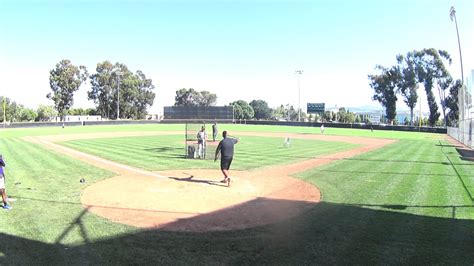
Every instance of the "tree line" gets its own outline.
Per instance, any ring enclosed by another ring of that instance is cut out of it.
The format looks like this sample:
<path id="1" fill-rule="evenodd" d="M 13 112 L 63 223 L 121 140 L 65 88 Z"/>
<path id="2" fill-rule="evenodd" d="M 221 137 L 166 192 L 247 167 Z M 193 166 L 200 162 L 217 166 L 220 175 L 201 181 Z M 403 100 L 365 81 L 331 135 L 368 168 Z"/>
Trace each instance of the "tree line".
<path id="1" fill-rule="evenodd" d="M 54 120 L 58 115 L 57 111 L 53 105 L 39 105 L 39 107 L 35 109 L 33 108 L 28 108 L 23 105 L 16 102 L 7 97 L 0 96 L 0 102 L 1 106 L 0 111 L 0 122 L 8 121 L 11 122 L 46 122 Z M 98 115 L 95 108 L 71 108 L 66 111 L 65 115 Z M 5 109 L 5 116 L 4 114 L 4 110 Z M 3 109 L 3 104 L 5 107 Z"/>
<path id="2" fill-rule="evenodd" d="M 72 64 L 70 60 L 65 59 L 57 63 L 54 69 L 50 70 L 49 75 L 49 80 L 51 91 L 45 96 L 49 99 L 53 101 L 54 105 L 50 106 L 40 105 L 36 110 L 25 107 L 8 98 L 1 96 L 0 101 L 3 104 L 0 112 L 0 121 L 6 120 L 12 122 L 37 121 L 50 121 L 57 117 L 63 120 L 66 115 L 99 115 L 104 118 L 113 119 L 119 118 L 124 119 L 142 119 L 146 116 L 148 107 L 152 105 L 155 99 L 154 86 L 151 79 L 147 78 L 145 74 L 139 70 L 132 72 L 125 64 L 119 63 L 112 64 L 111 62 L 105 61 L 97 64 L 96 72 L 90 75 L 84 65 L 77 66 Z M 85 83 L 89 78 L 92 89 L 87 92 L 88 99 L 94 102 L 95 108 L 84 109 L 80 108 L 72 108 L 74 101 L 74 95 L 79 89 L 81 85 Z M 2 111 L 5 109 L 5 117 Z"/>
<path id="3" fill-rule="evenodd" d="M 429 110 L 428 125 L 435 126 L 439 121 L 440 114 L 436 100 L 434 91 L 437 91 L 444 119 L 443 122 L 444 126 L 450 125 L 455 126 L 458 121 L 458 93 L 463 85 L 461 80 L 454 80 L 445 66 L 451 64 L 452 60 L 448 52 L 431 48 L 427 49 L 410 51 L 405 55 L 396 55 L 396 64 L 390 67 L 386 67 L 379 65 L 375 66 L 378 73 L 368 75 L 370 85 L 374 91 L 373 100 L 377 100 L 385 109 L 387 119 L 392 122 L 396 116 L 396 103 L 400 95 L 404 102 L 410 109 L 410 124 L 414 125 L 414 108 L 418 101 L 418 97 L 420 86 L 423 86 L 426 93 Z"/>
<path id="4" fill-rule="evenodd" d="M 253 119 L 260 120 L 298 121 L 298 109 L 289 104 L 284 105 L 282 104 L 275 108 L 271 108 L 266 101 L 260 99 L 256 99 L 249 102 L 242 100 L 233 101 L 228 105 L 234 107 L 234 118 L 241 120 L 251 120 Z M 174 106 L 215 106 L 217 102 L 217 95 L 208 91 L 199 91 L 193 88 L 183 88 L 176 91 L 175 101 Z M 311 114 L 307 115 L 304 111 L 301 111 L 301 115 L 304 120 L 311 122 L 324 122 L 335 121 L 345 123 L 349 123 L 368 122 L 370 118 L 366 115 L 358 115 L 345 109 L 343 106 L 337 112 L 327 111 L 322 114 Z"/>
<path id="5" fill-rule="evenodd" d="M 113 119 L 117 118 L 132 119 L 143 119 L 147 113 L 147 108 L 153 104 L 155 96 L 153 83 L 142 71 L 138 70 L 133 73 L 125 64 L 117 63 L 113 64 L 109 61 L 105 61 L 97 64 L 96 73 L 89 75 L 85 66 L 74 66 L 70 60 L 62 60 L 50 72 L 50 85 L 52 92 L 47 94 L 47 98 L 53 100 L 55 108 L 61 119 L 66 115 L 73 104 L 74 94 L 87 79 L 90 79 L 91 89 L 88 93 L 88 99 L 94 102 L 96 111 L 95 113 L 105 118 Z"/>

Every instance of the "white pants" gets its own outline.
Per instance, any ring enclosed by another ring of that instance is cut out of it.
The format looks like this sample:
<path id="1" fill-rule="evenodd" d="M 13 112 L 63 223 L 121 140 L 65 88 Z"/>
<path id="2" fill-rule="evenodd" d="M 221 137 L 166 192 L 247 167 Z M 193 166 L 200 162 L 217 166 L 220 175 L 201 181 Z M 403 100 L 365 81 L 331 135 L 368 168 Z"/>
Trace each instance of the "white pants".
<path id="1" fill-rule="evenodd" d="M 205 144 L 203 143 L 199 143 L 198 146 L 198 156 L 201 158 L 203 158 L 205 154 Z"/>
<path id="2" fill-rule="evenodd" d="M 1 174 L 0 177 L 0 189 L 5 189 L 5 179 Z"/>

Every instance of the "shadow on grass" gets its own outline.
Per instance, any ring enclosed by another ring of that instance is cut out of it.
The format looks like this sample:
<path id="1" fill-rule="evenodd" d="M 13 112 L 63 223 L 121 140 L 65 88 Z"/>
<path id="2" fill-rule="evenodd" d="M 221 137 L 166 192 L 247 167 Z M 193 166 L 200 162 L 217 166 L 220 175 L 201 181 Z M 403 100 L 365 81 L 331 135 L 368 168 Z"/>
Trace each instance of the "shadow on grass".
<path id="1" fill-rule="evenodd" d="M 342 205 L 348 206 L 369 207 L 378 207 L 387 209 L 398 210 L 405 210 L 408 208 L 415 208 L 434 209 L 432 208 L 439 209 L 446 209 L 451 211 L 451 218 L 455 219 L 456 217 L 457 211 L 461 210 L 466 209 L 470 212 L 474 213 L 474 205 L 413 205 L 391 204 L 386 204 L 382 205 L 372 204 L 344 204 Z"/>
<path id="2" fill-rule="evenodd" d="M 464 179 L 456 167 L 457 166 L 462 165 L 460 164 L 453 163 L 453 162 L 446 152 L 445 152 L 443 148 L 442 151 L 445 155 L 450 164 L 458 177 L 459 180 L 463 186 L 467 194 L 473 203 L 474 203 L 474 197 L 470 190 L 470 187 L 468 183 L 466 186 L 466 183 Z M 440 143 L 442 146 L 441 142 L 440 140 Z M 467 165 L 471 165 L 473 164 L 469 164 Z"/>
<path id="3" fill-rule="evenodd" d="M 435 144 L 435 146 L 445 148 L 453 148 L 460 147 L 452 144 L 445 144 L 441 143 L 439 144 Z"/>
<path id="4" fill-rule="evenodd" d="M 398 175 L 405 176 L 409 175 L 418 176 L 427 176 L 429 177 L 434 176 L 445 177 L 450 176 L 457 177 L 457 175 L 453 174 L 435 174 L 431 173 L 427 174 L 421 173 L 398 172 L 384 171 L 360 171 L 340 170 L 333 170 L 325 169 L 323 170 L 315 169 L 314 172 L 321 172 L 338 173 L 359 174 L 377 174 L 378 176 L 385 175 Z"/>
<path id="5" fill-rule="evenodd" d="M 444 148 L 455 148 L 457 152 L 460 156 L 462 160 L 464 160 L 474 162 L 474 150 L 466 147 L 461 144 L 457 145 L 453 144 L 443 144 L 440 140 L 439 144 L 437 144 L 435 145 Z M 452 152 L 445 152 L 445 154 L 455 154 Z"/>
<path id="6" fill-rule="evenodd" d="M 389 160 L 381 159 L 361 158 L 345 158 L 341 160 L 356 161 L 367 161 L 371 162 L 390 163 L 410 163 L 425 164 L 448 165 L 452 165 L 452 163 L 448 162 L 431 161 L 407 160 L 393 160 L 387 159 Z M 470 163 L 456 163 L 453 165 L 474 165 L 474 164 Z"/>
<path id="7" fill-rule="evenodd" d="M 323 202 L 309 208 L 305 213 L 275 224 L 242 230 L 206 232 L 173 232 L 160 229 L 142 230 L 134 233 L 105 238 L 98 240 L 84 240 L 82 244 L 74 245 L 64 245 L 59 242 L 49 243 L 0 233 L 0 264 L 156 264 L 350 264 L 433 264 L 472 265 L 474 261 L 474 220 L 467 220 L 418 216 L 407 213 L 363 208 L 363 204 L 338 204 Z M 225 212 L 233 212 L 233 207 L 219 211 L 177 221 L 182 224 L 202 221 L 229 222 L 218 217 L 226 217 Z M 240 212 L 248 204 L 267 204 L 269 208 L 268 214 L 280 207 L 291 208 L 295 202 L 269 199 L 261 199 L 234 207 Z M 463 206 L 416 206 L 394 205 L 374 205 L 390 209 L 401 210 L 406 207 L 430 208 L 465 207 Z M 81 211 L 71 225 L 80 229 Z M 60 235 L 67 231 L 69 226 Z"/>
<path id="8" fill-rule="evenodd" d="M 456 149 L 459 154 L 460 155 L 462 160 L 466 160 L 469 161 L 474 162 L 474 150 L 470 149 L 457 147 Z"/>
<path id="9" fill-rule="evenodd" d="M 182 148 L 173 147 L 169 147 L 163 146 L 165 147 L 148 148 L 142 150 L 153 152 L 166 152 L 175 151 L 179 150 L 182 151 L 185 149 L 181 147 Z"/>

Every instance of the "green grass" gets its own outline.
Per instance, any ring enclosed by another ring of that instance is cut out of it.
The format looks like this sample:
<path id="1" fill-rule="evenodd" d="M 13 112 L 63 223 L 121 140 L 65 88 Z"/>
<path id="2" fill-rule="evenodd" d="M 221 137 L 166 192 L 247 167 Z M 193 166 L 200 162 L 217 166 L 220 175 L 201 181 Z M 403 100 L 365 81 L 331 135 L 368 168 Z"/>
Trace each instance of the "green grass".
<path id="1" fill-rule="evenodd" d="M 154 131 L 169 131 L 180 130 L 184 132 L 184 125 L 180 124 L 148 124 L 126 125 L 109 125 L 87 126 L 67 126 L 64 128 L 62 128 L 59 123 L 57 127 L 44 127 L 24 128 L 20 128 L 4 129 L 0 128 L 0 134 L 1 138 L 15 138 L 27 136 L 55 135 L 70 134 L 81 134 L 101 132 L 128 132 L 135 131 L 133 132 Z"/>
<path id="2" fill-rule="evenodd" d="M 111 223 L 86 212 L 79 220 L 87 229 L 83 233 L 77 231 L 81 228 L 74 224 L 78 215 L 82 214 L 84 210 L 80 203 L 80 191 L 90 184 L 106 178 L 113 177 L 113 173 L 93 167 L 85 163 L 54 153 L 34 144 L 15 138 L 11 138 L 0 141 L 0 150 L 6 160 L 6 178 L 8 195 L 18 200 L 12 203 L 14 209 L 10 212 L 2 211 L 0 233 L 19 237 L 32 239 L 50 244 L 57 243 L 72 245 L 84 243 L 82 234 L 86 235 L 88 239 L 93 240 L 108 237 Z M 117 232 L 129 232 L 134 229 L 121 225 L 113 225 Z M 85 178 L 86 183 L 79 183 L 80 178 Z M 10 249 L 7 244 L 1 246 L 6 249 Z M 1 247 L 0 252 L 5 253 Z"/>
<path id="3" fill-rule="evenodd" d="M 320 187 L 324 201 L 303 215 L 275 224 L 251 229 L 208 233 L 176 233 L 157 230 L 143 230 L 113 223 L 84 211 L 80 204 L 79 192 L 85 186 L 111 176 L 110 173 L 47 150 L 40 146 L 20 140 L 18 136 L 95 132 L 99 131 L 176 130 L 180 125 L 146 125 L 142 126 L 96 127 L 81 127 L 61 129 L 41 129 L 0 131 L 0 151 L 7 160 L 7 186 L 9 194 L 17 198 L 12 211 L 0 211 L 0 264 L 184 264 L 292 264 L 431 264 L 472 265 L 474 261 L 474 204 L 474 163 L 460 159 L 455 149 L 435 134 L 396 132 L 374 132 L 373 136 L 400 139 L 397 143 L 369 153 L 301 173 L 297 176 Z M 245 137 L 237 147 L 238 155 L 235 166 L 253 168 L 252 160 L 261 163 L 260 152 L 272 155 L 280 152 L 281 139 Z M 317 128 L 243 126 L 231 125 L 229 131 L 286 131 L 308 133 L 312 131 L 318 132 Z M 146 137 L 134 140 L 127 138 L 89 140 L 98 145 L 95 150 L 110 142 L 124 142 L 119 151 L 128 150 L 127 145 L 148 144 Z M 149 138 L 151 148 L 173 147 L 174 135 Z M 370 136 L 372 132 L 365 130 L 326 129 L 328 134 Z M 141 147 L 137 157 L 145 157 L 156 151 Z M 207 167 L 207 162 L 192 160 L 192 167 Z M 317 148 L 327 145 L 333 149 L 333 144 L 314 141 Z M 272 158 L 264 163 L 276 164 L 285 163 Z M 173 156 L 174 152 L 161 149 L 163 155 Z M 307 147 L 298 147 L 294 140 L 295 149 L 304 151 Z M 308 154 L 322 150 L 308 148 Z M 88 181 L 84 184 L 78 182 L 82 176 Z M 149 166 L 153 161 L 140 167 L 156 169 Z M 164 157 L 155 161 L 177 159 Z M 81 141 L 81 146 L 90 143 Z M 265 145 L 255 146 L 263 141 Z"/>
<path id="4" fill-rule="evenodd" d="M 69 141 L 62 143 L 69 147 L 115 161 L 149 170 L 165 170 L 169 169 L 214 168 L 219 167 L 211 160 L 190 160 L 184 158 L 184 143 L 183 136 L 170 135 L 162 136 L 128 137 L 112 138 L 106 138 Z M 244 136 L 235 147 L 235 154 L 232 168 L 238 170 L 246 170 L 265 166 L 290 163 L 353 148 L 358 145 L 339 142 L 331 142 L 312 140 L 292 139 L 290 148 L 283 147 L 284 138 Z M 216 147 L 208 145 L 208 158 L 213 159 Z"/>
<path id="5" fill-rule="evenodd" d="M 0 134 L 2 138 L 45 135 L 77 134 L 101 132 L 115 132 L 120 131 L 124 132 L 137 131 L 183 131 L 184 136 L 184 124 L 154 124 L 120 125 L 86 126 L 72 126 L 61 128 L 58 123 L 58 127 L 21 128 L 21 129 L 0 129 Z M 346 129 L 326 127 L 324 134 L 331 135 L 355 136 L 381 138 L 410 139 L 422 140 L 426 139 L 430 140 L 434 139 L 438 139 L 444 135 L 440 134 L 411 132 L 392 131 L 376 130 L 372 131 L 363 129 Z M 308 133 L 313 134 L 320 134 L 320 127 L 273 126 L 251 125 L 237 124 L 219 124 L 219 131 L 227 130 L 231 133 L 241 131 L 270 132 Z"/>

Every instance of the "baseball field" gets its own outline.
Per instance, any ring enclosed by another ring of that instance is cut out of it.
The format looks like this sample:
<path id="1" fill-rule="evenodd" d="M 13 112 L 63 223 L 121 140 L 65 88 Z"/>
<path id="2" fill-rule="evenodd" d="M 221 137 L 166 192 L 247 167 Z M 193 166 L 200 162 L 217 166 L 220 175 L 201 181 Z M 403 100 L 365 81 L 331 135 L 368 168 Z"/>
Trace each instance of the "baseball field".
<path id="1" fill-rule="evenodd" d="M 222 178 L 217 161 L 184 159 L 184 125 L 149 124 L 145 125 L 98 126 L 17 129 L 0 129 L 0 152 L 6 160 L 6 185 L 13 209 L 0 211 L 0 264 L 292 264 L 441 264 L 472 265 L 474 261 L 474 162 L 460 156 L 457 145 L 444 135 L 421 133 L 327 128 L 323 136 L 318 128 L 239 125 L 219 125 L 219 131 L 226 130 L 239 139 L 231 169 L 232 185 L 228 187 L 219 182 Z M 288 137 L 292 140 L 290 147 L 285 147 L 283 140 Z M 208 148 L 213 149 L 217 143 L 209 143 Z"/>

